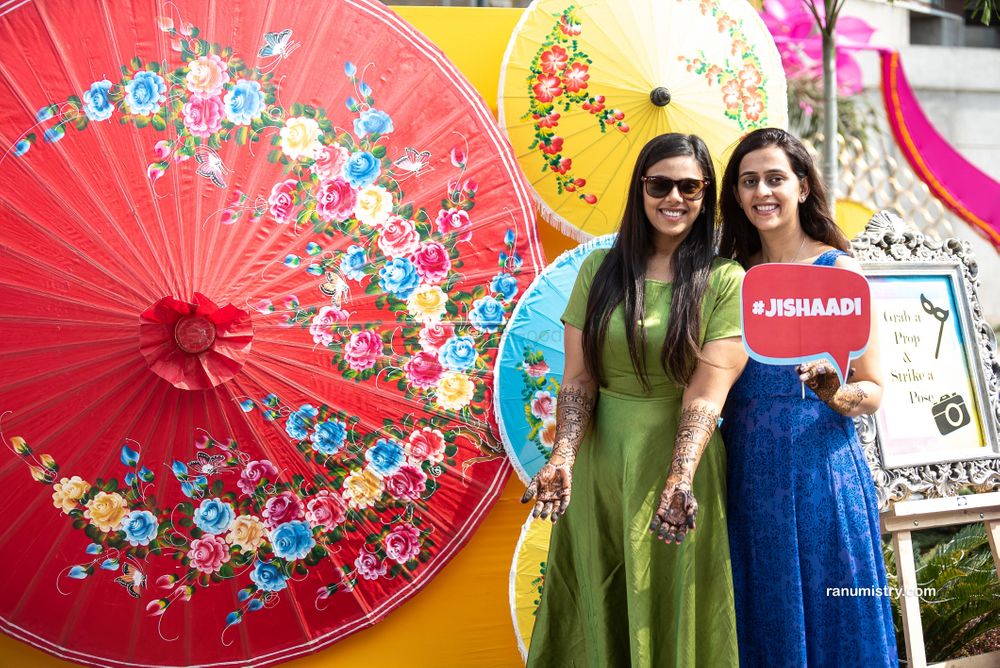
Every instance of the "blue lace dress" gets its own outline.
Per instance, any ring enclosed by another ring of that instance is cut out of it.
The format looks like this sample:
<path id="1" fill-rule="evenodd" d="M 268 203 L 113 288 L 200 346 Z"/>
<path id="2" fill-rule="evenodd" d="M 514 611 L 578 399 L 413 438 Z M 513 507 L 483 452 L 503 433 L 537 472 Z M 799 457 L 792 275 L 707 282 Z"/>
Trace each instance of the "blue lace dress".
<path id="1" fill-rule="evenodd" d="M 735 596 L 740 664 L 745 668 L 757 666 L 832 666 L 897 667 L 897 654 L 880 539 L 879 520 L 874 486 L 851 419 L 832 411 L 807 387 L 805 400 L 794 366 L 768 366 L 751 359 L 728 397 L 722 428 L 728 454 L 728 522 Z M 815 265 L 832 266 L 842 251 L 829 251 L 815 260 Z M 855 592 L 831 591 L 845 587 Z"/>

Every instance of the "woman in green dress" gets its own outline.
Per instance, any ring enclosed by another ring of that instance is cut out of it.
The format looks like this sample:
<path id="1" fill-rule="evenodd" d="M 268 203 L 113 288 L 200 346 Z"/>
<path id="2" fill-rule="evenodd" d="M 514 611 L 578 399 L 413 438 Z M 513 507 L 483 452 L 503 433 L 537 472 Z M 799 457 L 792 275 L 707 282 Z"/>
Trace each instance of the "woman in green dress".
<path id="1" fill-rule="evenodd" d="M 739 290 L 744 270 L 735 262 L 715 257 L 715 187 L 713 166 L 705 143 L 693 135 L 665 134 L 650 141 L 638 155 L 617 240 L 611 249 L 593 252 L 583 264 L 565 312 L 565 370 L 557 404 L 557 435 L 551 458 L 530 483 L 523 501 L 534 499 L 534 516 L 554 520 L 543 591 L 528 656 L 528 666 L 736 666 L 738 661 L 734 605 L 725 512 L 726 454 L 715 427 L 726 396 L 746 362 L 739 325 Z"/>

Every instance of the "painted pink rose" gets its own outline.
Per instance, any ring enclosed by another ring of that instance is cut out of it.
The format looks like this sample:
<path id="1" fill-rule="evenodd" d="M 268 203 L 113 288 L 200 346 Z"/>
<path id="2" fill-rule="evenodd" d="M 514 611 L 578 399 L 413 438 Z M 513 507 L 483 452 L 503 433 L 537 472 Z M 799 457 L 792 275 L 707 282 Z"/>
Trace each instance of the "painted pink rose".
<path id="1" fill-rule="evenodd" d="M 420 245 L 420 234 L 414 226 L 412 221 L 396 216 L 390 216 L 379 226 L 378 243 L 379 250 L 388 258 L 405 257 L 417 249 Z"/>
<path id="2" fill-rule="evenodd" d="M 404 464 L 395 473 L 384 479 L 385 490 L 394 498 L 402 500 L 416 501 L 420 499 L 426 488 L 427 475 L 418 467 L 412 464 Z"/>
<path id="3" fill-rule="evenodd" d="M 424 427 L 411 433 L 404 446 L 410 462 L 417 465 L 424 461 L 428 461 L 433 464 L 439 463 L 444 460 L 446 442 L 443 435 L 439 430 L 428 427 Z"/>
<path id="4" fill-rule="evenodd" d="M 248 462 L 241 474 L 240 478 L 237 482 L 237 486 L 247 495 L 251 495 L 254 491 L 259 483 L 265 478 L 273 482 L 276 478 L 278 473 L 277 469 L 271 461 L 266 460 L 256 460 Z"/>
<path id="5" fill-rule="evenodd" d="M 455 335 L 455 330 L 453 325 L 438 322 L 430 325 L 425 325 L 421 330 L 419 334 L 419 342 L 422 349 L 431 352 L 437 352 L 445 343 L 449 339 Z"/>
<path id="6" fill-rule="evenodd" d="M 526 369 L 528 375 L 534 378 L 538 378 L 543 376 L 549 372 L 550 368 L 546 362 L 540 360 L 540 362 L 529 364 Z"/>
<path id="7" fill-rule="evenodd" d="M 286 223 L 291 220 L 295 203 L 296 180 L 292 179 L 288 179 L 274 185 L 268 198 L 269 211 L 274 218 L 280 223 Z"/>
<path id="8" fill-rule="evenodd" d="M 365 580 L 375 580 L 387 573 L 389 567 L 383 562 L 379 562 L 378 558 L 372 553 L 362 550 L 359 554 L 355 561 L 355 567 L 358 575 Z"/>
<path id="9" fill-rule="evenodd" d="M 192 541 L 187 556 L 190 566 L 204 573 L 216 573 L 222 565 L 230 560 L 229 546 L 223 537 L 209 534 Z"/>
<path id="10" fill-rule="evenodd" d="M 346 518 L 344 502 L 340 496 L 334 494 L 328 490 L 322 490 L 315 496 L 309 500 L 305 516 L 307 521 L 314 527 L 321 527 L 327 531 L 335 529 L 337 525 L 343 523 Z"/>
<path id="11" fill-rule="evenodd" d="M 410 258 L 418 273 L 423 279 L 425 283 L 436 284 L 445 279 L 451 267 L 451 261 L 447 249 L 440 243 L 433 241 L 422 243 L 413 253 Z"/>
<path id="12" fill-rule="evenodd" d="M 301 499 L 291 491 L 285 491 L 280 494 L 267 499 L 263 512 L 264 521 L 267 529 L 273 529 L 280 524 L 291 521 L 304 519 L 305 513 L 305 507 Z"/>
<path id="13" fill-rule="evenodd" d="M 420 551 L 420 531 L 410 524 L 403 524 L 395 527 L 384 539 L 384 546 L 387 557 L 401 564 L 416 558 Z"/>
<path id="14" fill-rule="evenodd" d="M 539 419 L 545 419 L 553 416 L 555 412 L 556 400 L 549 391 L 537 391 L 533 397 L 530 404 L 530 408 L 532 415 Z"/>
<path id="15" fill-rule="evenodd" d="M 360 371 L 371 368 L 382 353 L 383 347 L 382 339 L 374 332 L 365 330 L 353 333 L 344 348 L 344 357 L 350 368 L 356 371 Z"/>
<path id="16" fill-rule="evenodd" d="M 200 137 L 207 137 L 221 129 L 221 123 L 224 116 L 224 104 L 221 97 L 205 97 L 195 94 L 190 97 L 188 102 L 183 107 L 182 112 L 185 126 L 192 135 Z"/>
<path id="17" fill-rule="evenodd" d="M 324 146 L 316 152 L 315 161 L 312 167 L 313 172 L 322 180 L 326 181 L 340 176 L 343 167 L 350 155 L 350 152 L 342 146 L 337 145 L 335 146 Z"/>
<path id="18" fill-rule="evenodd" d="M 437 229 L 440 234 L 445 235 L 454 233 L 459 241 L 469 241 L 472 235 L 471 226 L 471 220 L 467 211 L 463 209 L 450 208 L 446 210 L 440 210 L 436 220 Z"/>
<path id="19" fill-rule="evenodd" d="M 316 210 L 319 216 L 326 221 L 341 220 L 351 217 L 356 203 L 356 191 L 346 180 L 340 177 L 329 180 L 325 180 L 321 182 L 315 197 L 317 204 Z"/>
<path id="20" fill-rule="evenodd" d="M 443 372 L 443 367 L 435 354 L 427 351 L 420 351 L 404 364 L 404 368 L 408 381 L 414 386 L 421 389 L 428 389 L 435 386 Z"/>
<path id="21" fill-rule="evenodd" d="M 333 341 L 337 329 L 340 323 L 346 322 L 350 314 L 345 310 L 331 305 L 322 307 L 310 323 L 309 332 L 312 335 L 314 342 L 324 346 L 330 345 Z"/>

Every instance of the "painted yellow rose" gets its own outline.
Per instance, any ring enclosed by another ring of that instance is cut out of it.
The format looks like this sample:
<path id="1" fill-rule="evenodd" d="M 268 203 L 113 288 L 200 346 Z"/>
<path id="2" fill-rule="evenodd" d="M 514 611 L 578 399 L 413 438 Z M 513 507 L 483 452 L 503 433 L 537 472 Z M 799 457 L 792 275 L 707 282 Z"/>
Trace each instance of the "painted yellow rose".
<path id="1" fill-rule="evenodd" d="M 392 212 L 393 201 L 391 193 L 381 186 L 369 186 L 358 193 L 354 211 L 355 217 L 363 224 L 374 227 L 385 221 Z"/>
<path id="2" fill-rule="evenodd" d="M 225 84 L 229 82 L 228 65 L 218 55 L 212 54 L 207 56 L 201 56 L 191 61 L 188 65 L 189 70 L 186 76 L 186 86 L 190 92 L 207 96 L 219 95 Z"/>
<path id="3" fill-rule="evenodd" d="M 557 429 L 557 424 L 555 418 L 550 417 L 545 419 L 542 424 L 539 431 L 539 436 L 541 444 L 546 447 L 551 449 L 554 446 Z"/>
<path id="4" fill-rule="evenodd" d="M 436 387 L 436 402 L 442 409 L 457 411 L 467 406 L 473 397 L 475 386 L 464 374 L 456 371 L 449 371 L 442 376 Z"/>
<path id="5" fill-rule="evenodd" d="M 319 139 L 321 134 L 317 121 L 306 117 L 292 117 L 286 120 L 285 126 L 279 130 L 280 140 L 280 146 L 285 155 L 291 159 L 296 160 L 303 158 L 313 159 L 322 148 Z"/>
<path id="6" fill-rule="evenodd" d="M 116 493 L 108 493 L 102 491 L 86 504 L 85 517 L 91 520 L 91 523 L 99 529 L 106 532 L 117 530 L 128 510 L 127 501 L 120 495 Z"/>
<path id="7" fill-rule="evenodd" d="M 369 469 L 353 471 L 343 482 L 343 495 L 351 507 L 357 509 L 363 509 L 371 506 L 381 497 L 383 490 L 383 481 Z"/>
<path id="8" fill-rule="evenodd" d="M 227 543 L 240 547 L 244 551 L 254 551 L 258 549 L 266 537 L 266 528 L 264 524 L 258 517 L 250 515 L 238 515 L 230 525 L 226 538 Z"/>
<path id="9" fill-rule="evenodd" d="M 426 325 L 439 321 L 441 317 L 445 313 L 448 297 L 441 288 L 435 285 L 420 285 L 407 300 L 407 307 L 410 314 L 416 319 Z"/>
<path id="10" fill-rule="evenodd" d="M 68 513 L 77 507 L 79 499 L 90 489 L 90 484 L 78 476 L 74 476 L 70 478 L 63 477 L 59 482 L 54 484 L 52 497 L 54 506 L 61 509 L 64 513 Z"/>

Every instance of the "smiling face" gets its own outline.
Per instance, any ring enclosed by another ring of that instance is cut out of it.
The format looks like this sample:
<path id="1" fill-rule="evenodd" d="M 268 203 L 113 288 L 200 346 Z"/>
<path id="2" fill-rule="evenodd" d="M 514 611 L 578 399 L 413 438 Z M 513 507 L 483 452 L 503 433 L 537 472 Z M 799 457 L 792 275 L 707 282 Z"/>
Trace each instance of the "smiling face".
<path id="1" fill-rule="evenodd" d="M 741 161 L 736 187 L 736 198 L 750 222 L 761 232 L 780 229 L 790 225 L 798 225 L 798 207 L 800 199 L 808 195 L 808 184 L 796 176 L 784 150 L 776 146 L 768 146 L 748 153 Z"/>
<path id="2" fill-rule="evenodd" d="M 646 216 L 654 231 L 657 242 L 666 242 L 670 244 L 679 244 L 689 233 L 702 208 L 703 199 L 691 201 L 683 199 L 678 188 L 674 187 L 669 193 L 659 198 L 650 197 L 643 188 L 643 199 Z M 690 179 L 700 180 L 705 178 L 697 161 L 693 156 L 678 156 L 663 159 L 655 163 L 646 170 L 644 176 L 662 176 L 673 180 Z"/>

